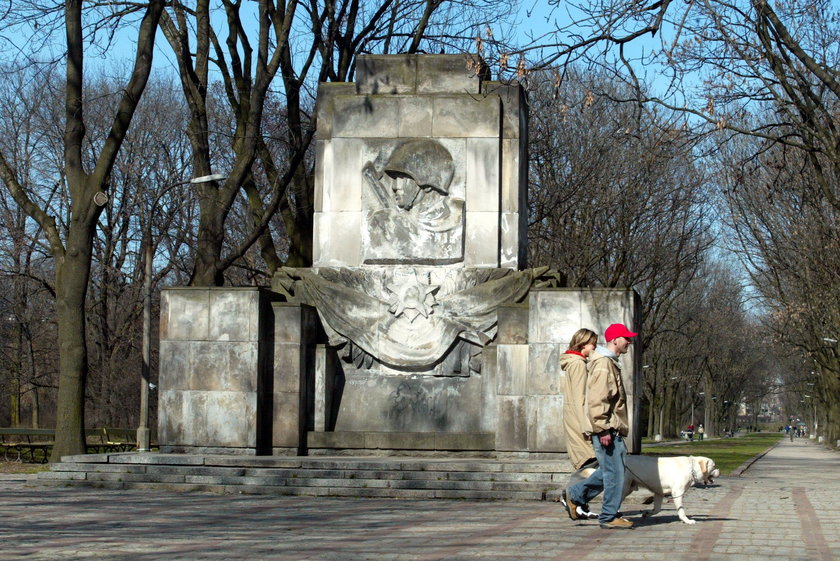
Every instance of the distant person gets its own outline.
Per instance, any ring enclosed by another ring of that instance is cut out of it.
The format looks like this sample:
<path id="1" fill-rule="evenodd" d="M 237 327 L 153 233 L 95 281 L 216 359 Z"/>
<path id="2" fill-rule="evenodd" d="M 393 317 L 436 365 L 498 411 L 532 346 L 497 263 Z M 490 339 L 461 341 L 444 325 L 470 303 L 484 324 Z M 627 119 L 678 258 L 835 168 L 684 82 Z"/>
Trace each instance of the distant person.
<path id="1" fill-rule="evenodd" d="M 624 439 L 629 433 L 629 422 L 627 406 L 627 397 L 622 378 L 619 357 L 628 351 L 634 337 L 638 335 L 622 324 L 611 324 L 605 332 L 606 347 L 597 347 L 590 356 L 587 385 L 586 404 L 586 420 L 588 424 L 585 431 L 590 437 L 599 466 L 587 479 L 566 488 L 567 512 L 573 520 L 578 520 L 577 506 L 587 504 L 600 493 L 605 493 L 599 518 L 600 527 L 604 529 L 631 529 L 634 523 L 618 515 L 622 499 L 625 474 L 624 458 L 626 454 Z"/>
<path id="2" fill-rule="evenodd" d="M 698 438 L 700 441 L 704 440 L 705 430 L 702 424 L 701 423 L 698 427 L 697 434 L 698 432 Z"/>

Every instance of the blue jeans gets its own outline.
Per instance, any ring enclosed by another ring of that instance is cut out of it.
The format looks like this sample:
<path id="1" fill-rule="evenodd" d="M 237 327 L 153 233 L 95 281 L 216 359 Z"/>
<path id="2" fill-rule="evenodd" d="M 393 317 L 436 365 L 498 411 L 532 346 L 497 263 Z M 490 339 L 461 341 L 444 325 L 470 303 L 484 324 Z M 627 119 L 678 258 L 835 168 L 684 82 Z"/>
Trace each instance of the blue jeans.
<path id="1" fill-rule="evenodd" d="M 625 468 L 624 459 L 626 452 L 626 448 L 622 435 L 614 434 L 610 445 L 605 447 L 601 443 L 599 437 L 595 435 L 591 437 L 595 454 L 600 467 L 587 479 L 569 487 L 566 495 L 577 504 L 586 504 L 603 491 L 603 503 L 599 519 L 601 523 L 609 522 L 615 519 L 621 504 L 625 477 L 624 472 Z"/>

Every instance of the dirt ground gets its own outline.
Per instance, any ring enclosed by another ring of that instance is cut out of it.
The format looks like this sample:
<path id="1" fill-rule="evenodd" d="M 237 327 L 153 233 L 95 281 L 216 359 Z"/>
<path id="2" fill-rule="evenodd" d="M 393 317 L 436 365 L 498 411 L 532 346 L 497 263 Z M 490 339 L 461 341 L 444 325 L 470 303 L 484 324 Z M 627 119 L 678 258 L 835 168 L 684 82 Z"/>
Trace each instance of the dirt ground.
<path id="1" fill-rule="evenodd" d="M 49 464 L 31 463 L 26 463 L 11 461 L 7 461 L 0 459 L 0 474 L 32 473 L 36 473 L 49 470 Z"/>

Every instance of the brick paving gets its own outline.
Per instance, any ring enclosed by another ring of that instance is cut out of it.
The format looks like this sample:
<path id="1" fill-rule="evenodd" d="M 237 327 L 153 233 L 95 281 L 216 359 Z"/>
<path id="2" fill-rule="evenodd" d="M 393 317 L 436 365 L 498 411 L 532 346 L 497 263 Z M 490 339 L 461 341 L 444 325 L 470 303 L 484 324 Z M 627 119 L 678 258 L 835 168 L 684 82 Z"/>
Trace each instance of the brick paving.
<path id="1" fill-rule="evenodd" d="M 840 560 L 840 455 L 803 438 L 790 443 L 787 438 L 738 476 L 721 477 L 713 487 L 692 489 L 684 501 L 688 514 L 699 522 L 691 527 L 680 522 L 670 502 L 658 516 L 642 519 L 639 512 L 650 507 L 628 502 L 622 511 L 638 525 L 633 531 L 601 530 L 595 521 L 576 522 L 569 520 L 559 503 L 547 502 L 322 498 L 176 493 L 151 489 L 118 491 L 69 487 L 42 487 L 34 480 L 11 475 L 0 478 L 0 558 L 41 560 L 166 559 L 329 561 L 397 561 L 628 560 L 825 561 Z"/>

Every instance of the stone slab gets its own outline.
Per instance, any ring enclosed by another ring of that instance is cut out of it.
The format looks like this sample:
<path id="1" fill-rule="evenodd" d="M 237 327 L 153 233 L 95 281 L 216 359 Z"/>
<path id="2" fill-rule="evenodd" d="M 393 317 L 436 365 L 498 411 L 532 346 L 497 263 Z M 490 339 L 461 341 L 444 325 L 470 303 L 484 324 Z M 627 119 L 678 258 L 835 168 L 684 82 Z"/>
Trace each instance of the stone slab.
<path id="1" fill-rule="evenodd" d="M 498 96 L 435 96 L 433 106 L 432 137 L 470 138 L 498 138 L 500 133 L 499 128 L 501 107 Z"/>
<path id="2" fill-rule="evenodd" d="M 256 446 L 256 412 L 257 396 L 256 392 L 160 390 L 160 409 L 169 413 L 159 419 L 159 439 L 162 446 L 188 446 L 241 447 L 252 448 Z"/>
<path id="3" fill-rule="evenodd" d="M 337 396 L 338 406 L 335 424 L 335 431 L 366 432 L 477 432 L 482 425 L 482 404 L 483 384 L 481 378 L 445 376 L 440 377 L 408 375 L 387 376 L 376 373 L 346 372 L 342 392 Z"/>
<path id="4" fill-rule="evenodd" d="M 498 268 L 500 256 L 500 218 L 497 212 L 478 212 L 466 211 L 466 232 L 464 266 Z"/>
<path id="5" fill-rule="evenodd" d="M 456 55 L 429 55 L 417 57 L 417 93 L 422 94 L 433 94 L 450 92 L 478 94 L 481 88 L 481 81 L 489 78 L 489 67 L 478 57 L 471 54 L 460 54 Z"/>
<path id="6" fill-rule="evenodd" d="M 418 57 L 409 55 L 396 56 L 392 55 L 362 55 L 357 58 L 356 79 L 356 93 L 368 95 L 414 93 L 417 88 L 417 65 Z"/>
<path id="7" fill-rule="evenodd" d="M 346 137 L 357 138 L 396 138 L 399 134 L 399 111 L 400 107 L 399 98 L 385 95 L 348 96 L 344 95 L 336 95 L 333 100 L 334 109 L 332 131 L 332 138 Z"/>
<path id="8" fill-rule="evenodd" d="M 208 337 L 209 325 L 209 291 L 200 289 L 169 289 L 161 291 L 160 327 L 160 340 L 204 340 Z"/>
<path id="9" fill-rule="evenodd" d="M 427 97 L 412 96 L 410 97 L 401 97 L 399 101 L 400 105 L 400 119 L 398 127 L 398 136 L 402 138 L 421 137 L 432 137 L 432 131 L 433 103 L 431 98 Z"/>
<path id="10" fill-rule="evenodd" d="M 522 396 L 498 396 L 498 404 L 497 427 L 495 442 L 495 449 L 499 451 L 509 450 L 514 451 L 526 450 L 528 442 L 528 420 L 526 406 L 526 398 Z"/>
<path id="11" fill-rule="evenodd" d="M 529 345 L 519 345 L 499 344 L 497 348 L 497 367 L 496 386 L 498 395 L 515 396 L 526 394 L 529 375 Z"/>
<path id="12" fill-rule="evenodd" d="M 494 81 L 484 81 L 482 85 L 482 93 L 495 95 L 499 96 L 503 107 L 502 136 L 507 139 L 522 139 L 527 137 L 528 109 L 528 103 L 525 91 L 516 81 L 505 83 Z"/>
<path id="13" fill-rule="evenodd" d="M 500 306 L 497 311 L 498 321 L 498 327 L 496 341 L 497 345 L 510 344 L 528 344 L 528 335 L 529 309 L 526 302 L 525 304 Z"/>
<path id="14" fill-rule="evenodd" d="M 358 212 L 362 210 L 362 181 L 363 151 L 359 149 L 363 142 L 356 138 L 334 138 L 328 147 L 330 168 L 324 168 L 324 192 L 321 196 L 322 204 L 321 212 Z"/>
<path id="15" fill-rule="evenodd" d="M 321 82 L 318 87 L 318 92 L 315 109 L 316 119 L 316 140 L 327 140 L 333 137 L 333 115 L 335 114 L 334 99 L 337 96 L 344 96 L 356 94 L 356 85 L 353 83 L 329 82 Z"/>
<path id="16" fill-rule="evenodd" d="M 538 452 L 566 452 L 566 443 L 564 425 L 562 421 L 563 413 L 564 395 L 560 393 L 555 395 L 532 395 L 527 398 L 527 415 L 529 420 L 528 443 L 528 450 Z"/>
<path id="17" fill-rule="evenodd" d="M 258 338 L 258 325 L 259 303 L 260 294 L 257 288 L 250 289 L 245 288 L 236 290 L 210 290 L 208 299 L 209 311 L 209 324 L 207 338 L 211 341 L 229 341 L 256 342 Z"/>
<path id="18" fill-rule="evenodd" d="M 528 346 L 528 362 L 530 369 L 525 392 L 528 395 L 542 395 L 551 396 L 562 395 L 564 374 L 560 366 L 560 360 L 562 355 L 568 347 L 564 344 L 535 343 Z"/>
<path id="19" fill-rule="evenodd" d="M 361 212 L 349 211 L 345 212 L 315 212 L 314 217 L 313 240 L 313 266 L 317 267 L 348 266 L 357 266 L 361 264 Z"/>
<path id="20" fill-rule="evenodd" d="M 319 432 L 308 432 L 307 439 L 309 446 L 314 448 L 341 449 L 355 449 L 418 450 L 492 450 L 494 438 L 493 433 L 431 433 L 377 432 L 373 431 L 365 432 Z M 405 469 L 405 465 L 401 465 L 399 469 Z"/>
<path id="21" fill-rule="evenodd" d="M 500 183 L 501 147 L 498 138 L 466 138 L 466 157 L 465 161 L 466 173 L 466 196 L 469 211 L 489 212 L 498 213 L 500 209 L 501 190 Z"/>
<path id="22" fill-rule="evenodd" d="M 527 206 L 522 206 L 522 189 L 528 189 L 520 184 L 521 170 L 520 163 L 523 156 L 519 139 L 501 139 L 501 176 L 500 187 L 501 191 L 500 204 L 500 211 L 508 213 L 527 213 Z"/>

